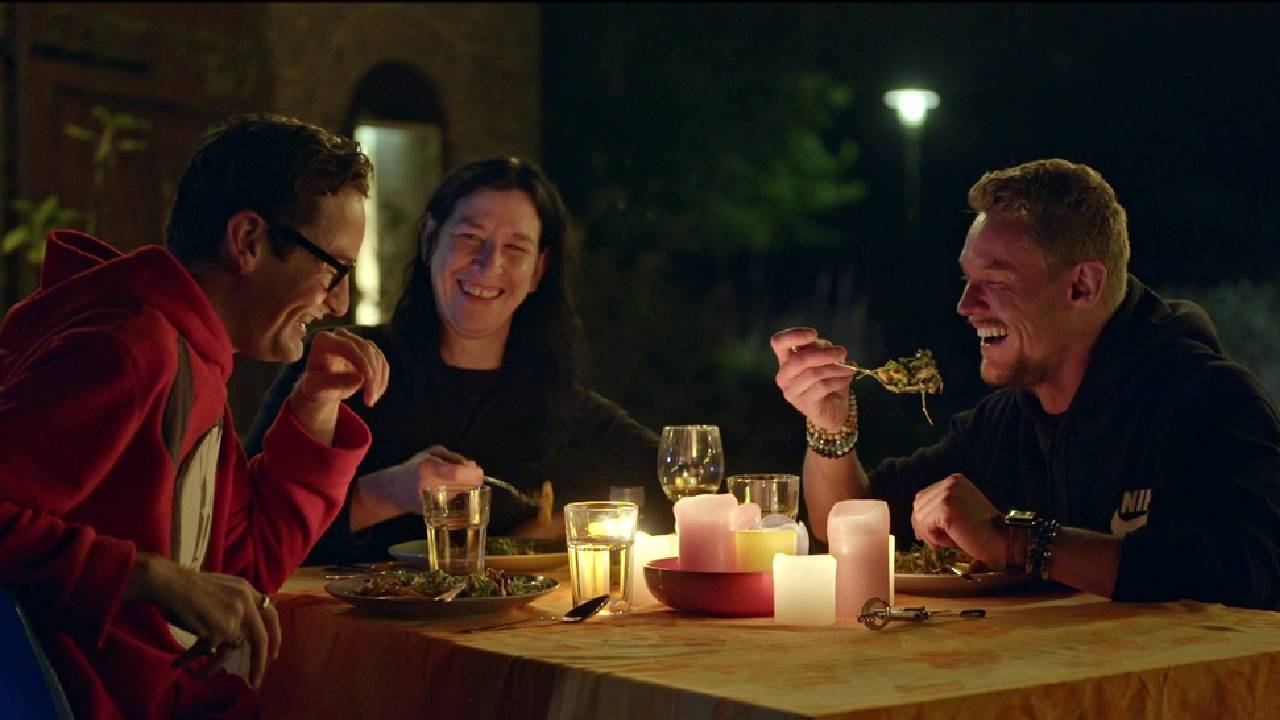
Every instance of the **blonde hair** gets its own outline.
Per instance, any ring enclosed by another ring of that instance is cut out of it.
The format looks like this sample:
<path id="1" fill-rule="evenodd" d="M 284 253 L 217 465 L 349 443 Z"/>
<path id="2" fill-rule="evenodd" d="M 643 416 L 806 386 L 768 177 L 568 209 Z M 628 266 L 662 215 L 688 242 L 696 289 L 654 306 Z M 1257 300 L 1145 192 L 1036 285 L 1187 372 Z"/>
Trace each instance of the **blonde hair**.
<path id="1" fill-rule="evenodd" d="M 1056 274 L 1083 260 L 1099 260 L 1108 271 L 1102 298 L 1108 310 L 1117 307 L 1125 294 L 1130 253 L 1126 211 L 1119 203 L 1112 187 L 1093 168 L 1061 159 L 1044 159 L 984 174 L 969 190 L 968 201 L 971 209 L 980 213 L 1000 212 L 1014 214 L 1028 221 L 1033 229 L 1033 241 L 1048 256 L 1050 273 Z"/>

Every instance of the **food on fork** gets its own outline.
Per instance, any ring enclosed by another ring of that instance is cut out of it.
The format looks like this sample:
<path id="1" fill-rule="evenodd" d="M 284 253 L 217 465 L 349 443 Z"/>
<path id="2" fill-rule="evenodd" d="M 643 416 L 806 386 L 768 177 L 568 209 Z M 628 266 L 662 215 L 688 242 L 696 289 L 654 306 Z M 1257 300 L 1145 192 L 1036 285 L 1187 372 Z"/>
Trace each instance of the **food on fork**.
<path id="1" fill-rule="evenodd" d="M 848 362 L 838 363 L 855 370 L 859 373 L 859 377 L 868 376 L 875 378 L 885 389 L 895 393 L 919 393 L 921 398 L 922 411 L 928 423 L 933 424 L 925 403 L 925 394 L 941 394 L 943 387 L 943 382 L 938 368 L 931 351 L 926 349 L 918 349 L 913 356 L 890 360 L 882 366 L 873 370 L 868 370 Z"/>
<path id="2" fill-rule="evenodd" d="M 939 394 L 944 386 L 939 370 L 930 350 L 919 348 L 913 356 L 889 361 L 879 368 L 870 371 L 883 386 L 892 392 L 904 393 Z"/>

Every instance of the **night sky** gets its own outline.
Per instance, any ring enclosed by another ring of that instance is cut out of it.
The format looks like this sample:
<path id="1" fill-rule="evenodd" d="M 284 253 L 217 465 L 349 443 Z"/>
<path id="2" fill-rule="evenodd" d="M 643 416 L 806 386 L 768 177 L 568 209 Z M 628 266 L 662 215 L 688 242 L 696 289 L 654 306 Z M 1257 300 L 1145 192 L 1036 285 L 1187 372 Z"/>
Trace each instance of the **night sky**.
<path id="1" fill-rule="evenodd" d="M 591 163 L 645 137 L 646 129 L 726 112 L 724 95 L 710 92 L 704 105 L 682 83 L 785 70 L 818 71 L 852 87 L 855 100 L 839 117 L 827 140 L 853 139 L 861 150 L 851 175 L 866 182 L 867 194 L 839 223 L 855 256 L 876 266 L 861 268 L 861 277 L 879 278 L 871 309 L 885 325 L 886 344 L 906 354 L 915 347 L 937 347 L 950 384 L 943 414 L 968 407 L 987 390 L 976 380 L 977 354 L 971 332 L 953 311 L 961 286 L 955 262 L 967 227 L 966 190 L 983 172 L 1043 157 L 1062 157 L 1093 166 L 1111 183 L 1129 214 L 1132 248 L 1131 271 L 1156 289 L 1205 287 L 1241 279 L 1280 288 L 1280 181 L 1277 177 L 1276 131 L 1280 118 L 1280 5 L 833 4 L 544 5 L 545 164 L 577 216 L 589 214 Z M 919 240 L 904 237 L 902 129 L 881 98 L 886 89 L 925 86 L 941 95 L 941 107 L 929 115 L 923 134 Z M 751 96 L 732 97 L 733 111 L 748 117 L 762 111 Z M 896 253 L 920 260 L 909 272 L 886 261 Z M 660 425 L 657 415 L 645 417 L 644 394 L 632 394 L 641 418 Z M 606 389 L 628 398 L 622 381 L 605 378 Z M 892 451 L 909 450 L 919 433 Z M 632 93 L 647 93 L 642 103 L 629 102 Z"/>

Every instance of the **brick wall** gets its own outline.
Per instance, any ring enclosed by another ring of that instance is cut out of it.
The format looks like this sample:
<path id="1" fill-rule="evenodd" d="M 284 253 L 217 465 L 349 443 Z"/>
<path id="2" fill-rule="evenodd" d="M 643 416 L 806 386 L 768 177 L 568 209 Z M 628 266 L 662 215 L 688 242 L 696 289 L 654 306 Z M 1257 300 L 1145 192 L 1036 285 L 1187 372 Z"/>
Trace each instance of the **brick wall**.
<path id="1" fill-rule="evenodd" d="M 342 128 L 354 88 L 369 69 L 386 62 L 404 62 L 417 68 L 437 86 L 445 115 L 445 165 L 449 168 L 478 157 L 502 151 L 540 158 L 541 124 L 540 24 L 538 7 L 530 4 L 268 4 L 263 23 L 268 45 L 266 53 L 274 83 L 272 110 L 295 115 L 330 128 Z"/>

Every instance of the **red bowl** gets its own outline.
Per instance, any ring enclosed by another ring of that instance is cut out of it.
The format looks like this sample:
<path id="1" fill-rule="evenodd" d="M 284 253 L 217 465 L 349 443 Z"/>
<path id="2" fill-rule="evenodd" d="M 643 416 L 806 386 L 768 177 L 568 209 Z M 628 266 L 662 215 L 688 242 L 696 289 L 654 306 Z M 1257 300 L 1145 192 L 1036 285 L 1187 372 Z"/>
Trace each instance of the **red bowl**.
<path id="1" fill-rule="evenodd" d="M 764 617 L 773 615 L 773 575 L 767 572 L 720 572 L 686 571 L 678 569 L 678 558 L 662 558 L 647 563 L 644 568 L 645 581 L 650 591 L 657 600 L 674 609 L 689 613 L 730 617 Z"/>

